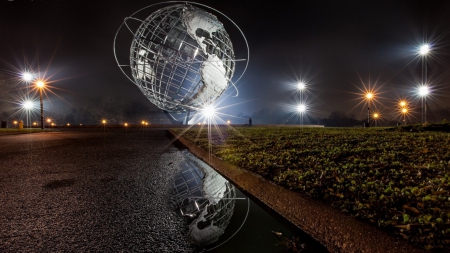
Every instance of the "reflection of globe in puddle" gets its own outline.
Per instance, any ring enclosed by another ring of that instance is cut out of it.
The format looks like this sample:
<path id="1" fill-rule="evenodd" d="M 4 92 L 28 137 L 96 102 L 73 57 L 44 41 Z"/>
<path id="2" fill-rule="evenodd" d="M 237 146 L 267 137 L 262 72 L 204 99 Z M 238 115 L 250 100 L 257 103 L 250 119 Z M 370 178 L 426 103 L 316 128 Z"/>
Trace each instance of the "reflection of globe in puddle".
<path id="1" fill-rule="evenodd" d="M 130 65 L 132 75 L 136 84 L 145 96 L 155 105 L 168 112 L 177 112 L 196 111 L 213 102 L 222 95 L 231 82 L 235 69 L 235 58 L 232 43 L 223 25 L 216 16 L 197 7 L 187 4 L 177 4 L 159 9 L 145 19 L 135 33 L 130 52 Z M 130 16 L 131 20 L 138 20 Z"/>
<path id="2" fill-rule="evenodd" d="M 223 234 L 231 219 L 234 210 L 236 194 L 234 186 L 224 178 L 207 165 L 190 154 L 185 151 L 185 163 L 181 164 L 181 170 L 174 180 L 173 193 L 171 200 L 173 204 L 186 219 L 189 229 L 188 237 L 190 241 L 198 245 L 204 246 L 215 242 Z"/>

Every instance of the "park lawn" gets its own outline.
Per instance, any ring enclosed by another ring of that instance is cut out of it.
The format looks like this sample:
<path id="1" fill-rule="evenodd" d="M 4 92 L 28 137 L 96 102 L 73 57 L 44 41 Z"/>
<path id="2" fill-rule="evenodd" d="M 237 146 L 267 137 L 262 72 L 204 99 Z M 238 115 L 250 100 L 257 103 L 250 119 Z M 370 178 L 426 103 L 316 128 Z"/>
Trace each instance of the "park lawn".
<path id="1" fill-rule="evenodd" d="M 326 128 L 264 127 L 239 128 L 221 127 L 219 131 L 213 128 L 210 133 L 211 146 L 208 141 L 207 128 L 195 127 L 182 134 L 183 136 L 206 150 L 210 150 L 215 155 L 230 163 L 259 174 L 270 180 L 288 188 L 328 202 L 338 210 L 368 221 L 399 235 L 426 249 L 450 249 L 450 134 L 445 132 L 400 132 L 393 129 Z M 176 129 L 179 134 L 186 129 Z"/>

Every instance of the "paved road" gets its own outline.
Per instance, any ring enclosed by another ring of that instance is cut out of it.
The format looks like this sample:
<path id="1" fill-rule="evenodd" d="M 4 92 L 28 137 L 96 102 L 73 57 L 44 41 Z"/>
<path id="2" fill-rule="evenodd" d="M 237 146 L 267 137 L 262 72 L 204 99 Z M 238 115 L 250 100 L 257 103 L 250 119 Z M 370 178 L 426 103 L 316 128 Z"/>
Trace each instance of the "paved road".
<path id="1" fill-rule="evenodd" d="M 176 172 L 176 167 L 183 159 L 180 149 L 170 144 L 171 140 L 164 130 L 159 129 L 137 130 L 129 132 L 107 129 L 106 131 L 74 132 L 58 132 L 0 136 L 0 252 L 176 252 L 187 252 L 195 250 L 183 239 L 183 221 L 173 211 L 166 201 L 171 179 Z"/>

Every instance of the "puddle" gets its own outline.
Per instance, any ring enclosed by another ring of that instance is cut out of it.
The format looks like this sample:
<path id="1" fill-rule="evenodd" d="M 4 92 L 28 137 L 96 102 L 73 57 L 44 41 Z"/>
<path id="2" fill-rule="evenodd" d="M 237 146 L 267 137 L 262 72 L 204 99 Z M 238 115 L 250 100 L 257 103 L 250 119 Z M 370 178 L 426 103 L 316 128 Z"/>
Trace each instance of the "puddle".
<path id="1" fill-rule="evenodd" d="M 269 209 L 257 200 L 245 195 L 208 165 L 186 151 L 183 150 L 184 162 L 179 165 L 180 169 L 173 182 L 172 195 L 170 201 L 177 213 L 184 218 L 186 227 L 186 237 L 188 241 L 200 249 L 211 252 L 231 252 L 237 249 L 241 252 L 328 252 L 325 247 L 275 212 Z"/>

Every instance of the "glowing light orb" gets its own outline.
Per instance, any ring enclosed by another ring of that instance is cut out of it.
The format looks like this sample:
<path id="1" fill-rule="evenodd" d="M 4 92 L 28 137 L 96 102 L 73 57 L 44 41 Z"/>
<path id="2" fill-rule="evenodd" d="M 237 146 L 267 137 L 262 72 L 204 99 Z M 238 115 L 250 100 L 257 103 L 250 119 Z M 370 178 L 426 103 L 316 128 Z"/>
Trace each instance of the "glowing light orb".
<path id="1" fill-rule="evenodd" d="M 208 106 L 206 106 L 202 111 L 202 115 L 203 115 L 208 118 L 212 117 L 214 116 L 216 112 L 214 107 L 210 105 Z"/>
<path id="2" fill-rule="evenodd" d="M 374 96 L 374 94 L 370 92 L 368 92 L 368 94 L 367 92 L 365 96 L 367 100 L 368 98 L 369 100 L 373 98 Z"/>
<path id="3" fill-rule="evenodd" d="M 106 124 L 107 121 L 106 120 L 102 120 L 102 124 Z"/>
<path id="4" fill-rule="evenodd" d="M 378 113 L 374 113 L 373 116 L 374 119 L 378 119 L 380 115 Z"/>
<path id="5" fill-rule="evenodd" d="M 51 121 L 50 117 L 49 119 L 48 117 L 47 122 L 50 123 Z"/>
<path id="6" fill-rule="evenodd" d="M 400 101 L 399 105 L 402 107 L 405 107 L 407 103 L 405 102 L 407 101 Z"/>
<path id="7" fill-rule="evenodd" d="M 306 111 L 306 105 L 302 104 L 301 104 L 297 106 L 297 111 L 301 113 L 307 112 Z"/>
<path id="8" fill-rule="evenodd" d="M 36 81 L 36 86 L 39 88 L 43 88 L 45 85 L 46 84 L 42 81 L 38 81 L 37 83 Z"/>
<path id="9" fill-rule="evenodd" d="M 426 45 L 422 45 L 420 48 L 419 53 L 421 55 L 425 55 L 429 53 L 430 52 L 430 48 L 429 44 L 424 44 Z"/>
<path id="10" fill-rule="evenodd" d="M 408 109 L 406 108 L 404 108 L 400 111 L 404 114 L 408 113 Z"/>
<path id="11" fill-rule="evenodd" d="M 26 72 L 22 74 L 22 78 L 24 81 L 29 82 L 33 79 L 33 75 L 31 73 L 27 72 Z"/>
<path id="12" fill-rule="evenodd" d="M 127 127 L 128 127 L 128 123 L 124 123 L 124 126 Z"/>
<path id="13" fill-rule="evenodd" d="M 420 86 L 419 89 L 419 95 L 423 97 L 423 96 L 427 96 L 429 93 L 430 92 L 429 87 L 424 85 L 425 86 Z"/>
<path id="14" fill-rule="evenodd" d="M 304 90 L 306 88 L 306 84 L 303 82 L 299 82 L 297 86 L 298 89 L 300 90 Z"/>
<path id="15" fill-rule="evenodd" d="M 33 108 L 33 102 L 31 101 L 25 101 L 23 104 L 23 108 L 27 109 L 28 110 Z"/>

